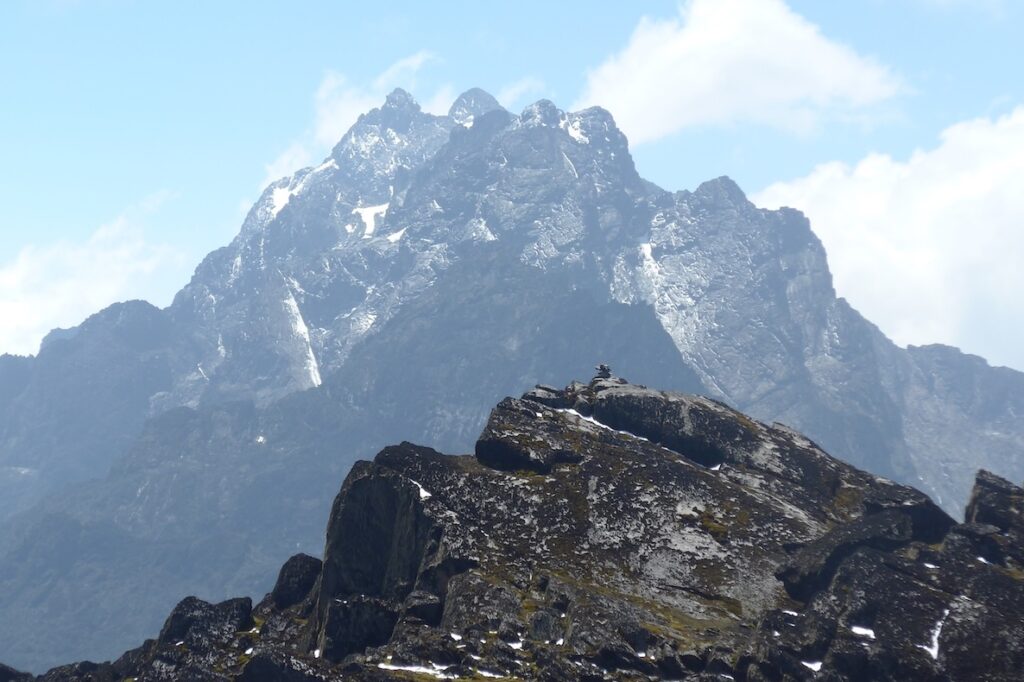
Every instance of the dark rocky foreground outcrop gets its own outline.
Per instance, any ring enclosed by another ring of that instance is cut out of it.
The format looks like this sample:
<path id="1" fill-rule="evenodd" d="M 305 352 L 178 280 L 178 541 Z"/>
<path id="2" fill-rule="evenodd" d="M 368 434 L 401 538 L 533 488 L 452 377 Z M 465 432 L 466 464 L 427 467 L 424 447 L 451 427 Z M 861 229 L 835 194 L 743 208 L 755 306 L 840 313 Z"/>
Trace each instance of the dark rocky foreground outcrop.
<path id="1" fill-rule="evenodd" d="M 519 399 L 507 398 L 494 409 L 472 455 L 449 456 L 404 442 L 353 468 L 333 505 L 323 561 L 301 554 L 285 563 L 274 590 L 254 607 L 248 598 L 210 604 L 191 597 L 177 605 L 157 637 L 109 664 L 81 663 L 52 670 L 41 680 L 361 680 L 510 678 L 556 680 L 644 679 L 831 680 L 1020 680 L 1024 674 L 1024 490 L 984 471 L 979 474 L 963 525 L 956 523 L 923 494 L 836 461 L 800 434 L 780 425 L 767 426 L 707 398 L 658 392 L 611 377 L 558 390 L 540 386 Z M 0 680 L 23 678 L 0 666 Z"/>

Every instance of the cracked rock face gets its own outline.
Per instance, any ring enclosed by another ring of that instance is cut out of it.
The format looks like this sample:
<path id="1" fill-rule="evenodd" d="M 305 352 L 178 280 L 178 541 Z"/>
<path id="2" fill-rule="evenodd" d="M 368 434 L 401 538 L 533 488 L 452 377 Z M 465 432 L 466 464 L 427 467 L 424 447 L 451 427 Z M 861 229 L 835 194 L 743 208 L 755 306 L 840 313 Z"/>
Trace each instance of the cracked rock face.
<path id="1" fill-rule="evenodd" d="M 498 677 L 553 680 L 735 679 L 740 680 L 1018 680 L 1024 667 L 1024 571 L 1021 512 L 1024 489 L 981 471 L 963 524 L 957 524 L 922 493 L 843 464 L 790 428 L 763 424 L 709 398 L 657 391 L 612 377 L 558 389 L 541 385 L 517 399 L 504 399 L 494 409 L 472 455 L 449 456 L 409 443 L 392 446 L 352 469 L 330 513 L 323 562 L 301 554 L 285 563 L 274 590 L 253 609 L 247 599 L 213 605 L 191 598 L 178 605 L 158 637 L 111 664 L 78 664 L 50 671 L 43 680 L 121 679 L 382 680 Z"/>

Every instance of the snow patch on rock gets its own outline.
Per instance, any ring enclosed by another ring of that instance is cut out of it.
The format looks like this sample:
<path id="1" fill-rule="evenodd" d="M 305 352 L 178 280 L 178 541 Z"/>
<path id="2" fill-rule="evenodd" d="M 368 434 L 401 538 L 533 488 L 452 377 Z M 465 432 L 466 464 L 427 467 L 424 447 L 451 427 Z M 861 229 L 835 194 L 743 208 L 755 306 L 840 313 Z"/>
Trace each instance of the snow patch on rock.
<path id="1" fill-rule="evenodd" d="M 306 353 L 305 362 L 305 368 L 308 374 L 310 384 L 315 387 L 322 385 L 322 380 L 319 365 L 313 349 L 308 327 L 301 313 L 293 293 L 289 290 L 288 294 L 283 303 L 291 323 L 292 330 L 296 338 L 304 345 Z"/>
<path id="2" fill-rule="evenodd" d="M 391 202 L 386 203 L 372 206 L 360 207 L 353 209 L 353 214 L 358 214 L 365 226 L 363 237 L 368 238 L 372 237 L 376 229 L 378 220 L 385 215 Z"/>

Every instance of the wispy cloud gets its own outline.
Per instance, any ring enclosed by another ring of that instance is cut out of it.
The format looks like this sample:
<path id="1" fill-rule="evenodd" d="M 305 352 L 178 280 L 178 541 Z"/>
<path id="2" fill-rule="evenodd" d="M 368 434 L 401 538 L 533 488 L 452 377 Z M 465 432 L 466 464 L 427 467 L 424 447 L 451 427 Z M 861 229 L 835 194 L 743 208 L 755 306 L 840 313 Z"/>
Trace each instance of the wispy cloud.
<path id="1" fill-rule="evenodd" d="M 388 92 L 395 87 L 402 87 L 413 91 L 417 90 L 417 75 L 426 66 L 441 60 L 431 51 L 421 50 L 389 65 L 369 83 L 354 83 L 343 73 L 331 70 L 325 73 L 313 97 L 313 121 L 309 129 L 304 132 L 274 159 L 265 165 L 265 176 L 261 188 L 278 179 L 321 160 L 340 139 L 362 113 L 381 105 Z M 434 89 L 421 104 L 424 110 L 433 113 L 445 113 L 455 97 L 453 86 L 446 84 Z"/>
<path id="2" fill-rule="evenodd" d="M 384 87 L 366 88 L 349 82 L 343 74 L 333 71 L 328 71 L 321 81 L 314 96 L 314 122 L 311 137 L 307 131 L 302 140 L 294 141 L 278 160 L 278 164 L 290 157 L 298 160 L 297 150 L 301 148 L 310 159 L 315 148 L 322 150 L 336 143 L 361 114 L 376 106 L 380 105 L 385 94 Z M 298 167 L 291 167 L 291 172 Z"/>
<path id="3" fill-rule="evenodd" d="M 901 90 L 900 81 L 888 68 L 823 35 L 818 27 L 789 8 L 782 0 L 694 0 L 682 6 L 678 16 L 667 19 L 642 18 L 625 48 L 588 73 L 584 92 L 573 108 L 598 104 L 610 110 L 633 143 L 651 142 L 692 126 L 749 123 L 763 124 L 798 133 L 812 132 L 829 116 L 845 117 L 891 98 Z"/>
<path id="4" fill-rule="evenodd" d="M 947 127 L 935 148 L 918 151 L 902 162 L 884 154 L 871 154 L 853 166 L 837 162 L 821 164 L 805 177 L 772 185 L 752 197 L 762 207 L 792 206 L 806 212 L 827 250 L 837 291 L 899 343 L 947 342 L 983 355 L 996 362 L 1024 369 L 1024 350 L 1019 342 L 1024 336 L 1024 268 L 1020 268 L 1024 242 L 1024 105 L 999 118 L 982 117 Z"/>
<path id="5" fill-rule="evenodd" d="M 404 83 L 406 88 L 414 88 L 416 75 L 427 63 L 438 61 L 438 57 L 433 52 L 426 50 L 421 50 L 413 54 L 398 60 L 389 66 L 374 80 L 373 87 L 380 92 L 393 87 L 397 84 Z"/>
<path id="6" fill-rule="evenodd" d="M 114 302 L 132 298 L 151 298 L 157 291 L 158 275 L 181 267 L 184 255 L 168 245 L 150 242 L 145 235 L 146 218 L 159 209 L 172 195 L 161 191 L 128 208 L 111 222 L 96 229 L 88 239 L 78 242 L 64 241 L 24 247 L 13 260 L 0 265 L 0 352 L 31 354 L 37 352 L 41 340 L 52 328 L 73 326 L 81 322 L 85 317 Z"/>
<path id="7" fill-rule="evenodd" d="M 526 96 L 539 94 L 545 90 L 545 85 L 544 81 L 533 76 L 527 76 L 504 86 L 498 91 L 496 98 L 504 107 L 515 108 Z"/>
<path id="8" fill-rule="evenodd" d="M 272 161 L 264 165 L 265 175 L 261 188 L 275 180 L 290 174 L 297 169 L 310 165 L 313 159 L 309 143 L 295 141 Z M 243 202 L 244 206 L 243 214 L 248 211 L 252 202 L 247 200 Z"/>
<path id="9" fill-rule="evenodd" d="M 422 109 L 427 112 L 436 115 L 442 115 L 447 114 L 452 104 L 458 95 L 455 91 L 454 86 L 450 84 L 444 84 L 436 89 L 434 93 L 428 98 L 421 102 Z"/>

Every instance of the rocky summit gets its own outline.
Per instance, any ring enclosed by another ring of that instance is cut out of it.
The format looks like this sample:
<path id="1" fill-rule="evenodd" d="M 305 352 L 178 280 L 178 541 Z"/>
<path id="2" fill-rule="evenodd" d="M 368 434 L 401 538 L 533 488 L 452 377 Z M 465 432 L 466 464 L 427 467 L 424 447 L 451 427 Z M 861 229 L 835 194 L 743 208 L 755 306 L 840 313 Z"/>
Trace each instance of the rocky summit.
<path id="1" fill-rule="evenodd" d="M 844 464 L 789 427 L 760 423 L 712 399 L 649 389 L 611 376 L 558 389 L 541 385 L 519 398 L 506 398 L 493 409 L 472 455 L 450 456 L 405 442 L 354 465 L 331 509 L 323 560 L 300 554 L 286 561 L 273 590 L 255 608 L 247 597 L 213 604 L 190 597 L 176 606 L 157 637 L 111 663 L 80 663 L 51 670 L 41 680 L 403 680 L 500 678 L 554 680 L 744 679 L 748 680 L 1019 680 L 1024 669 L 1024 490 L 987 472 L 979 473 L 963 522 L 958 524 L 924 494 Z M 0 680 L 33 679 L 0 666 Z"/>

